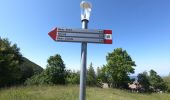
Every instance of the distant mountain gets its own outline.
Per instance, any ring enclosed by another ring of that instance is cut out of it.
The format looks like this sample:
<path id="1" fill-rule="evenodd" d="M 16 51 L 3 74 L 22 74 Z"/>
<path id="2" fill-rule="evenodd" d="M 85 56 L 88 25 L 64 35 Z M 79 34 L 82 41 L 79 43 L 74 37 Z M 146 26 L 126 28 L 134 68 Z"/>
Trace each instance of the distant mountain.
<path id="1" fill-rule="evenodd" d="M 130 76 L 129 75 L 130 79 L 134 79 L 137 80 L 138 79 L 137 76 Z"/>
<path id="2" fill-rule="evenodd" d="M 35 74 L 39 73 L 43 71 L 43 68 L 40 66 L 36 64 L 28 59 L 24 57 L 24 63 L 21 65 L 26 65 L 33 68 L 34 74 Z"/>
<path id="3" fill-rule="evenodd" d="M 20 70 L 21 74 L 21 81 L 23 82 L 28 78 L 29 78 L 34 75 L 37 74 L 41 73 L 43 70 L 44 69 L 40 66 L 36 64 L 28 59 L 24 57 L 23 58 L 23 62 L 20 66 L 19 64 L 19 67 L 21 71 Z"/>

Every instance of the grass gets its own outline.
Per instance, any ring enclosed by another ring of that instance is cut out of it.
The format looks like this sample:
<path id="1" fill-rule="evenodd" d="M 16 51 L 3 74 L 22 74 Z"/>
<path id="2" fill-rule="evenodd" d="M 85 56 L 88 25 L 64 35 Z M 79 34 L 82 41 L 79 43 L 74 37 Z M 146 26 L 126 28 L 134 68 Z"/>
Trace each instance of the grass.
<path id="1" fill-rule="evenodd" d="M 78 100 L 79 98 L 79 86 L 30 86 L 26 87 L 16 87 L 1 89 L 0 92 L 0 100 Z M 170 100 L 170 94 L 165 93 L 161 94 L 156 93 L 154 94 L 148 94 L 134 93 L 130 93 L 126 91 L 122 90 L 112 89 L 105 89 L 90 87 L 88 87 L 87 90 L 86 96 L 86 100 Z"/>

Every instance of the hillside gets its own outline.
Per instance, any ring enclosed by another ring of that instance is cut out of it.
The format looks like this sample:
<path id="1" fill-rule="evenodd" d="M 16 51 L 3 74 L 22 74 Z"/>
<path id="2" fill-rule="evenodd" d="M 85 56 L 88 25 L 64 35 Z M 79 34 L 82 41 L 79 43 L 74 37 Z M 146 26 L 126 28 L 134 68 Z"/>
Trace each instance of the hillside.
<path id="1" fill-rule="evenodd" d="M 30 87 L 15 87 L 7 89 L 1 89 L 0 92 L 0 100 L 79 100 L 79 86 L 34 86 Z M 170 94 L 164 93 L 161 94 L 157 93 L 149 94 L 131 93 L 127 91 L 114 89 L 106 89 L 89 87 L 87 89 L 87 95 L 86 100 L 170 100 Z"/>
<path id="2" fill-rule="evenodd" d="M 26 66 L 32 68 L 34 73 L 37 74 L 35 73 L 39 73 L 43 71 L 43 68 L 40 66 L 31 61 L 25 57 L 24 56 L 24 61 L 22 65 L 20 65 L 21 67 Z"/>
<path id="3" fill-rule="evenodd" d="M 19 66 L 21 71 L 22 77 L 23 78 L 21 78 L 23 82 L 28 78 L 43 71 L 43 68 L 40 66 L 36 64 L 28 59 L 24 57 L 23 60 L 24 60 L 22 64 Z"/>

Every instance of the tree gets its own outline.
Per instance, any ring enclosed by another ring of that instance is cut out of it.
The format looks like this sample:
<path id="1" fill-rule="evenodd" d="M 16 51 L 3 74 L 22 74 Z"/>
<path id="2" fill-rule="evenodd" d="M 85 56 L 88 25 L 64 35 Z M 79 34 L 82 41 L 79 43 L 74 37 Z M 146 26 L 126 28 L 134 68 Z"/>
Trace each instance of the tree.
<path id="1" fill-rule="evenodd" d="M 109 81 L 108 78 L 109 80 L 108 76 L 109 78 L 107 71 L 108 73 L 107 68 L 104 64 L 103 67 L 99 68 L 98 66 L 97 71 L 97 86 L 101 87 L 104 85 L 101 83 L 109 83 Z M 110 87 L 110 84 L 109 85 Z"/>
<path id="2" fill-rule="evenodd" d="M 165 83 L 166 81 L 168 88 L 167 92 L 168 91 L 170 94 L 170 72 L 169 75 L 164 77 L 163 79 Z"/>
<path id="3" fill-rule="evenodd" d="M 91 63 L 88 70 L 87 71 L 87 80 L 86 81 L 87 85 L 91 86 L 95 86 L 97 82 L 96 74 L 95 73 L 92 63 Z"/>
<path id="4" fill-rule="evenodd" d="M 63 60 L 62 60 L 60 55 L 56 54 L 57 55 L 52 56 L 51 55 L 47 61 L 48 62 L 47 69 L 45 71 L 46 74 L 49 78 L 52 83 L 57 84 L 65 84 L 66 72 L 65 74 L 66 70 L 65 72 L 65 66 Z"/>
<path id="5" fill-rule="evenodd" d="M 20 49 L 18 48 L 16 44 L 11 45 L 11 42 L 8 41 L 8 39 L 1 39 L 0 37 L 0 87 L 6 85 L 4 86 L 14 85 L 12 84 L 17 84 L 20 78 L 20 70 L 18 66 L 19 65 L 23 62 L 23 58 L 21 52 L 20 54 Z"/>
<path id="6" fill-rule="evenodd" d="M 168 88 L 167 84 L 166 84 L 162 78 L 158 75 L 156 71 L 152 70 L 150 70 L 150 80 L 151 88 L 152 86 L 154 90 L 158 90 L 159 89 L 163 91 L 166 91 Z"/>
<path id="7" fill-rule="evenodd" d="M 97 66 L 96 73 L 97 80 L 100 79 L 101 74 L 102 72 L 101 73 L 101 69 L 102 68 L 98 67 Z"/>
<path id="8" fill-rule="evenodd" d="M 111 82 L 113 87 L 122 88 L 126 88 L 128 83 L 130 80 L 129 76 L 127 76 L 131 73 L 134 73 L 134 68 L 132 67 L 136 66 L 135 63 L 124 49 L 123 51 L 122 48 L 118 48 L 113 51 L 114 52 L 108 53 L 108 55 L 106 57 L 107 62 L 106 66 L 107 72 L 107 76 L 110 84 Z"/>
<path id="9" fill-rule="evenodd" d="M 102 83 L 105 82 L 103 83 L 108 83 L 109 81 L 108 82 L 108 77 L 109 77 L 107 72 L 108 72 L 107 68 L 104 64 L 103 67 L 99 68 L 98 66 L 97 71 L 97 81 Z"/>
<path id="10" fill-rule="evenodd" d="M 66 80 L 66 72 L 64 63 L 60 55 L 59 54 L 55 54 L 57 55 L 52 56 L 51 55 L 47 61 L 48 62 L 47 67 L 44 71 L 37 75 L 35 75 L 28 79 L 25 83 L 25 84 L 30 85 L 34 85 L 49 84 L 65 84 Z"/>
<path id="11" fill-rule="evenodd" d="M 166 91 L 168 88 L 167 83 L 166 85 L 166 81 L 165 83 L 164 80 L 158 75 L 156 71 L 152 70 L 150 70 L 149 76 L 147 72 L 145 72 L 138 74 L 138 81 L 142 86 L 142 87 L 144 90 L 144 92 L 156 92 L 161 90 L 162 91 Z"/>
<path id="12" fill-rule="evenodd" d="M 79 84 L 80 80 L 80 71 L 75 72 L 77 71 L 72 71 L 68 70 L 67 72 L 67 76 L 66 80 L 67 84 Z"/>
<path id="13" fill-rule="evenodd" d="M 142 72 L 144 73 L 139 73 L 137 77 L 138 77 L 138 81 L 139 83 L 142 87 L 142 91 L 144 92 L 148 92 L 149 90 L 150 84 L 149 80 L 149 76 L 148 76 L 147 72 Z"/>

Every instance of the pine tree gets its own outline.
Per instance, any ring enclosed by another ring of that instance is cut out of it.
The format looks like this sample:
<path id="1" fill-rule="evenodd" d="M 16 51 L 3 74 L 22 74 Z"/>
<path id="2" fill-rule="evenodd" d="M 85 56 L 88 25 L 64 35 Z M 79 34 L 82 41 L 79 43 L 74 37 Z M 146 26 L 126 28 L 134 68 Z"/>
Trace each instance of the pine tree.
<path id="1" fill-rule="evenodd" d="M 92 63 L 91 63 L 87 72 L 87 85 L 91 86 L 95 86 L 97 82 L 97 80 L 96 76 Z"/>

